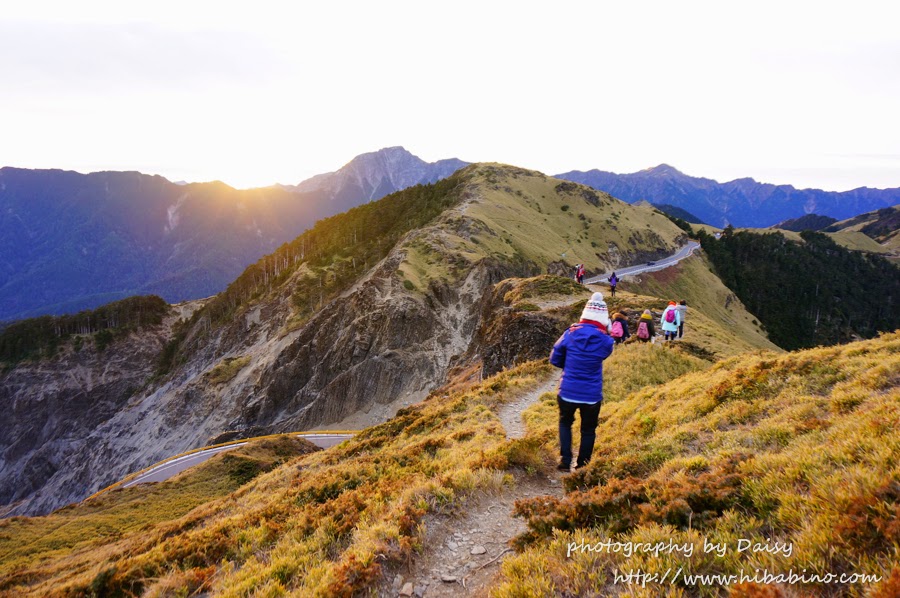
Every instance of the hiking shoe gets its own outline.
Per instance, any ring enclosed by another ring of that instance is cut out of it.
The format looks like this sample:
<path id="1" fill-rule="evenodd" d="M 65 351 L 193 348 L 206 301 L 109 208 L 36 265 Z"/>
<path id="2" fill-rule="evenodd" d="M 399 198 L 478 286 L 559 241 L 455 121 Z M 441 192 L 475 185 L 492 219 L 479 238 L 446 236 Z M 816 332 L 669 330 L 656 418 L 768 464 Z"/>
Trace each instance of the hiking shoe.
<path id="1" fill-rule="evenodd" d="M 570 464 L 566 464 L 561 462 L 556 467 L 557 470 L 566 472 L 570 472 L 571 470 L 571 466 Z"/>

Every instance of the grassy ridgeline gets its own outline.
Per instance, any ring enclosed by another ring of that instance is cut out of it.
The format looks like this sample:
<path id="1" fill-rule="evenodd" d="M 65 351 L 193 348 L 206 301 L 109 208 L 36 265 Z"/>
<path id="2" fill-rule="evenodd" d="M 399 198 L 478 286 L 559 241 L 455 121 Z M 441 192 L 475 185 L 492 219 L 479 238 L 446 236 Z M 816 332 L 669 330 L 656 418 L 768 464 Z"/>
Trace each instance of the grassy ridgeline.
<path id="1" fill-rule="evenodd" d="M 613 585 L 613 571 L 635 569 L 656 572 L 682 567 L 693 573 L 753 574 L 757 568 L 772 572 L 865 573 L 890 578 L 900 536 L 900 437 L 895 433 L 900 425 L 900 332 L 868 341 L 789 354 L 760 353 L 731 358 L 701 372 L 688 374 L 660 387 L 652 385 L 604 406 L 594 462 L 586 469 L 568 478 L 566 498 L 520 502 L 516 509 L 527 519 L 530 530 L 516 541 L 524 552 L 503 563 L 503 578 L 492 594 L 496 596 L 587 595 L 601 587 L 613 594 L 626 592 L 628 585 Z M 676 554 L 654 557 L 588 552 L 566 556 L 570 543 L 593 544 L 610 539 L 623 541 L 692 543 L 697 549 L 689 560 Z M 527 413 L 530 438 L 554 439 L 555 409 L 550 396 Z M 792 544 L 793 554 L 736 553 L 739 539 Z M 633 378 L 641 369 L 630 367 L 634 356 L 619 353 L 606 370 L 608 378 Z M 816 585 L 793 587 L 817 595 L 826 589 L 843 593 L 862 590 L 864 586 Z M 702 553 L 704 539 L 731 547 L 723 557 Z M 687 595 L 720 595 L 719 587 L 700 588 L 675 585 Z M 900 572 L 882 586 L 883 596 L 893 596 L 900 587 Z M 630 352 L 661 351 L 655 347 L 638 346 Z M 668 370 L 673 357 L 655 361 Z M 747 586 L 744 595 L 762 596 Z"/>

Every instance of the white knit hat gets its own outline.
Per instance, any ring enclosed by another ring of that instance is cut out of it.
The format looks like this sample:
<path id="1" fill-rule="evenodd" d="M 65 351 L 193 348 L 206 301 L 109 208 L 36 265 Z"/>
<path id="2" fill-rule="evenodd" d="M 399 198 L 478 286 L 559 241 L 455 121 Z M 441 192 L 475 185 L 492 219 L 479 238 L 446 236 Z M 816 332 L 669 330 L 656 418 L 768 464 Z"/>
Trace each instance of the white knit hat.
<path id="1" fill-rule="evenodd" d="M 607 306 L 601 292 L 595 292 L 587 303 L 580 318 L 598 322 L 604 326 L 609 326 L 609 318 Z"/>

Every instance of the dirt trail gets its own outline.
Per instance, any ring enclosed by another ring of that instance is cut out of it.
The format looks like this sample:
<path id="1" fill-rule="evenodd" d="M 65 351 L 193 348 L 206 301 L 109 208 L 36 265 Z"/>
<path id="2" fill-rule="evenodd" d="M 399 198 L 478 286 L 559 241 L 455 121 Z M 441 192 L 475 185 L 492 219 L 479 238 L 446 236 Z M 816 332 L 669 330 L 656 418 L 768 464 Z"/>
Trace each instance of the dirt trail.
<path id="1" fill-rule="evenodd" d="M 544 393 L 552 392 L 558 387 L 559 381 L 559 374 L 555 373 L 550 379 L 536 388 L 532 391 L 524 394 L 520 397 L 502 406 L 498 413 L 498 415 L 506 431 L 508 439 L 522 438 L 525 433 L 525 427 L 521 417 L 522 412 L 529 406 L 537 401 Z"/>
<path id="2" fill-rule="evenodd" d="M 513 552 L 507 542 L 526 530 L 524 521 L 512 517 L 512 511 L 515 500 L 547 495 L 562 496 L 560 474 L 529 476 L 518 472 L 514 477 L 514 483 L 493 491 L 486 491 L 469 499 L 454 514 L 427 515 L 425 522 L 424 552 L 414 555 L 410 562 L 385 583 L 379 595 L 400 596 L 413 596 L 421 598 L 472 596 L 486 596 L 488 588 L 505 556 Z M 521 438 L 525 432 L 520 413 L 546 392 L 552 392 L 558 383 L 557 373 L 551 379 L 513 401 L 502 406 L 498 414 L 506 430 L 508 438 Z"/>

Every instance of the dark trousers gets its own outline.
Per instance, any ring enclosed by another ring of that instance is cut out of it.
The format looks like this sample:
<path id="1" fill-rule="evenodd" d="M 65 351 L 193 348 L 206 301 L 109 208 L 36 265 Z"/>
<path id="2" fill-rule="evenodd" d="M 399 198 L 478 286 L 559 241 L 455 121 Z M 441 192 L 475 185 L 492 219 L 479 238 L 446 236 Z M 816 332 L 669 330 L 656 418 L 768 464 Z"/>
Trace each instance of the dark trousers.
<path id="1" fill-rule="evenodd" d="M 683 336 L 684 325 L 685 324 L 681 323 L 678 328 L 678 338 L 682 338 Z"/>
<path id="2" fill-rule="evenodd" d="M 558 397 L 558 405 L 560 414 L 559 421 L 560 453 L 562 465 L 572 464 L 572 428 L 576 411 L 580 411 L 581 425 L 581 441 L 576 466 L 580 467 L 589 462 L 593 451 L 601 403 L 591 404 L 574 403 L 566 401 Z"/>

